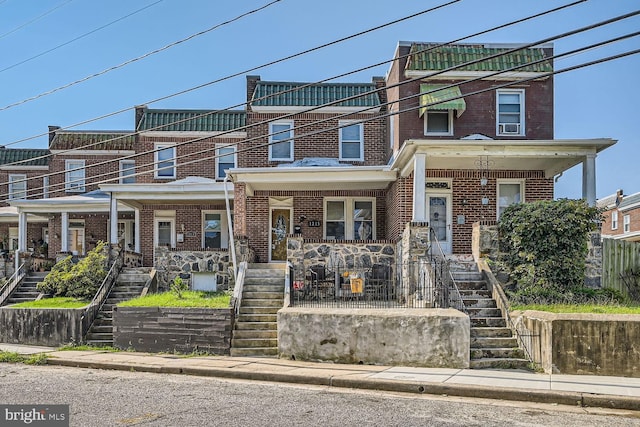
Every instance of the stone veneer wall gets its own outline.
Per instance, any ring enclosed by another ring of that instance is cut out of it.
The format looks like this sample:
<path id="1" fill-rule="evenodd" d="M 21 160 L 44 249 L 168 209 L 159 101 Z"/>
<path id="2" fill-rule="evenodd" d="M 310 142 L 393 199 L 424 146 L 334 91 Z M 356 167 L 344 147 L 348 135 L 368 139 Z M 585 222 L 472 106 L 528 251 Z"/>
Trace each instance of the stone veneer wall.
<path id="1" fill-rule="evenodd" d="M 190 285 L 191 281 L 191 276 L 193 272 L 215 272 L 216 276 L 217 290 L 226 290 L 230 288 L 230 273 L 229 268 L 231 264 L 229 251 L 225 250 L 202 250 L 198 251 L 180 250 L 175 250 L 165 247 L 156 247 L 154 265 L 157 271 L 158 283 L 159 289 L 168 289 L 170 284 L 176 277 L 180 277 Z"/>

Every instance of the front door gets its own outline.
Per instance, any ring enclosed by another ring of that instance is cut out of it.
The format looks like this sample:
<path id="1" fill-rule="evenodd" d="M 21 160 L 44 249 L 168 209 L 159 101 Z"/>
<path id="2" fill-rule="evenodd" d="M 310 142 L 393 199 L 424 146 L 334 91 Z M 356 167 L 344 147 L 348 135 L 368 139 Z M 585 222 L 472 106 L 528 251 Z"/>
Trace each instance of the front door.
<path id="1" fill-rule="evenodd" d="M 286 261 L 287 257 L 287 237 L 291 232 L 291 209 L 287 208 L 272 208 L 271 212 L 270 255 L 270 261 Z"/>
<path id="2" fill-rule="evenodd" d="M 68 241 L 69 247 L 69 251 L 74 255 L 81 255 L 81 256 L 85 254 L 85 231 L 83 222 L 70 222 L 69 227 Z"/>
<path id="3" fill-rule="evenodd" d="M 451 211 L 451 194 L 427 194 L 427 216 L 429 219 L 429 224 L 434 231 L 437 239 L 444 253 L 449 255 L 452 251 L 451 236 L 451 224 L 452 220 Z"/>

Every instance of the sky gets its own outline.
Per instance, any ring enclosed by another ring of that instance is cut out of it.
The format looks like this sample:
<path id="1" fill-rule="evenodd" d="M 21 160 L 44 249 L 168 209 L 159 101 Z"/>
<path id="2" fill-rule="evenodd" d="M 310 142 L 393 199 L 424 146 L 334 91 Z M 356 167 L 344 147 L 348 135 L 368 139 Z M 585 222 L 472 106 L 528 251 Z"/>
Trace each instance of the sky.
<path id="1" fill-rule="evenodd" d="M 572 0 L 462 0 L 443 8 L 284 62 L 245 73 L 250 69 L 442 4 L 449 0 L 432 1 L 398 0 L 280 0 L 261 10 L 149 56 L 105 73 L 101 72 L 201 32 L 272 2 L 268 0 L 215 1 L 205 0 L 0 0 L 0 144 L 12 148 L 47 148 L 47 136 L 32 137 L 46 133 L 48 124 L 65 127 L 127 109 L 127 111 L 73 128 L 79 130 L 133 130 L 135 105 L 146 104 L 151 108 L 202 109 L 224 109 L 243 103 L 246 98 L 246 74 L 260 75 L 263 80 L 312 82 L 392 59 L 398 41 L 447 42 L 565 4 Z M 555 139 L 614 138 L 619 143 L 597 155 L 597 198 L 605 197 L 620 188 L 628 195 L 640 191 L 640 117 L 635 108 L 640 98 L 640 54 L 555 76 Z M 640 9 L 638 0 L 588 0 L 560 12 L 467 40 L 482 43 L 531 43 Z M 553 42 L 557 54 L 640 30 L 640 15 Z M 640 48 L 640 36 L 554 62 L 556 70 Z M 555 197 L 581 198 L 582 166 L 577 166 L 561 175 L 556 184 Z M 337 80 L 343 82 L 370 82 L 373 76 L 385 76 L 389 66 L 383 65 Z M 221 79 L 217 83 L 157 102 L 150 101 Z M 84 81 L 59 90 L 53 90 L 80 80 Z M 223 79 L 239 72 L 239 77 Z"/>

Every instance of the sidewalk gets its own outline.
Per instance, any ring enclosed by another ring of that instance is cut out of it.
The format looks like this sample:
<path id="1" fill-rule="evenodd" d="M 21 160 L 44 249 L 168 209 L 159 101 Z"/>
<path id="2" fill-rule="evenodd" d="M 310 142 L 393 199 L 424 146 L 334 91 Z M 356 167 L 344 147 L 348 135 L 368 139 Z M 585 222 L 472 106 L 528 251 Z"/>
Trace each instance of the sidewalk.
<path id="1" fill-rule="evenodd" d="M 54 348 L 17 345 L 0 343 L 0 350 L 24 354 L 47 353 L 49 365 L 191 375 L 305 384 L 388 391 L 496 399 L 634 410 L 640 410 L 640 378 L 610 377 L 586 375 L 562 375 L 533 373 L 515 370 L 484 370 L 398 367 L 305 362 L 271 358 L 247 358 L 220 356 L 186 357 L 175 355 L 128 352 L 78 351 L 58 351 Z"/>

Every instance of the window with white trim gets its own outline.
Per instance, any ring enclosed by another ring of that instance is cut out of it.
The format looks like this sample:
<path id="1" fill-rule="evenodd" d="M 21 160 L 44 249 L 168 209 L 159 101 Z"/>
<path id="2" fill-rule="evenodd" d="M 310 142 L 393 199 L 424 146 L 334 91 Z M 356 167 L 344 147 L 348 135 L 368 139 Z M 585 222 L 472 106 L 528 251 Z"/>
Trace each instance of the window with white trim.
<path id="1" fill-rule="evenodd" d="M 68 192 L 85 192 L 85 160 L 65 160 L 65 190 Z"/>
<path id="2" fill-rule="evenodd" d="M 624 215 L 623 218 L 623 229 L 625 233 L 631 232 L 630 231 L 630 215 Z"/>
<path id="3" fill-rule="evenodd" d="M 120 184 L 132 184 L 136 182 L 135 171 L 135 160 L 121 160 L 119 164 L 119 168 Z"/>
<path id="4" fill-rule="evenodd" d="M 216 157 L 215 161 L 216 167 L 216 179 L 221 180 L 226 177 L 226 172 L 228 169 L 235 168 L 237 164 L 236 145 L 230 146 L 222 146 L 216 149 Z"/>
<path id="5" fill-rule="evenodd" d="M 293 161 L 294 157 L 294 139 L 293 141 L 294 133 L 293 131 L 294 121 L 278 121 L 269 124 L 269 161 Z"/>
<path id="6" fill-rule="evenodd" d="M 154 243 L 155 247 L 162 246 L 176 248 L 176 238 L 175 211 L 156 211 L 154 221 Z"/>
<path id="7" fill-rule="evenodd" d="M 228 248 L 228 229 L 225 211 L 202 211 L 202 232 L 203 248 Z"/>
<path id="8" fill-rule="evenodd" d="M 326 198 L 324 202 L 325 228 L 324 230 L 325 238 L 329 240 L 375 240 L 375 198 Z"/>
<path id="9" fill-rule="evenodd" d="M 357 161 L 364 161 L 364 148 L 363 127 L 363 123 L 355 123 L 348 121 L 339 121 L 339 148 L 339 156 L 340 160 Z"/>
<path id="10" fill-rule="evenodd" d="M 497 183 L 497 218 L 499 219 L 502 212 L 510 205 L 524 202 L 524 181 L 498 181 Z"/>
<path id="11" fill-rule="evenodd" d="M 27 178 L 25 174 L 10 174 L 8 178 L 9 178 L 9 199 L 26 199 L 27 193 Z"/>
<path id="12" fill-rule="evenodd" d="M 155 170 L 154 175 L 156 179 L 174 179 L 176 176 L 175 165 L 176 167 L 176 147 L 172 144 L 155 144 Z"/>
<path id="13" fill-rule="evenodd" d="M 618 228 L 618 212 L 616 211 L 612 211 L 611 216 L 611 230 L 617 230 Z"/>
<path id="14" fill-rule="evenodd" d="M 449 136 L 453 135 L 453 110 L 427 110 L 424 115 L 424 134 L 434 136 Z"/>
<path id="15" fill-rule="evenodd" d="M 525 134 L 524 120 L 525 106 L 525 92 L 521 89 L 512 89 L 508 90 L 499 90 L 496 92 L 497 112 L 496 134 L 502 136 L 521 136 Z"/>

